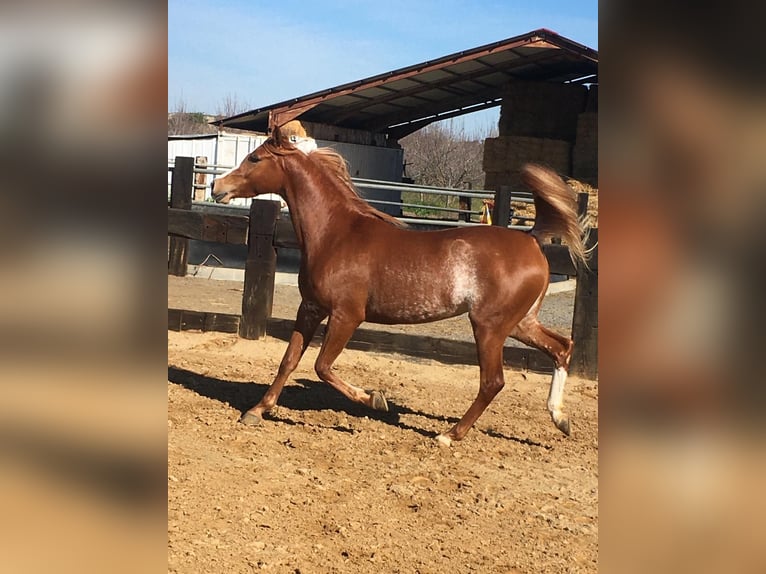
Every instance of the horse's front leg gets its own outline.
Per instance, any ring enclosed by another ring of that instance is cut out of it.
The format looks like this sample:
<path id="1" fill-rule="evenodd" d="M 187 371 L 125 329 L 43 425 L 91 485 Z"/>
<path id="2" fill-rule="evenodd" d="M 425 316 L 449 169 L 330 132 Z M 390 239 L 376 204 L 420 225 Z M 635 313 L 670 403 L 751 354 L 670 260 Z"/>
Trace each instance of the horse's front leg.
<path id="1" fill-rule="evenodd" d="M 382 391 L 373 391 L 369 393 L 358 387 L 346 383 L 332 371 L 332 365 L 350 339 L 353 333 L 362 321 L 357 314 L 334 311 L 330 316 L 321 349 L 315 364 L 315 370 L 320 379 L 334 387 L 351 400 L 363 404 L 376 410 L 388 411 L 388 406 Z"/>
<path id="2" fill-rule="evenodd" d="M 246 424 L 257 424 L 261 422 L 263 413 L 272 409 L 276 404 L 286 381 L 295 369 L 310 343 L 320 323 L 328 314 L 313 302 L 302 300 L 298 312 L 293 332 L 289 343 L 280 365 L 277 375 L 260 402 L 242 415 L 240 421 Z"/>

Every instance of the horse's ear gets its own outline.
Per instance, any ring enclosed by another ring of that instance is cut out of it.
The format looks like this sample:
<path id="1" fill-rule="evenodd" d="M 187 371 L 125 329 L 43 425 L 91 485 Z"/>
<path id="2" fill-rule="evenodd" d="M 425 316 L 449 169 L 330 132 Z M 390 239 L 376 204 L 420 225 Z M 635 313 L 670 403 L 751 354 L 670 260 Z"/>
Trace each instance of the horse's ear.
<path id="1" fill-rule="evenodd" d="M 282 134 L 281 130 L 279 126 L 275 126 L 272 131 L 271 137 L 277 147 L 282 147 L 283 143 L 284 143 L 285 139 Z"/>

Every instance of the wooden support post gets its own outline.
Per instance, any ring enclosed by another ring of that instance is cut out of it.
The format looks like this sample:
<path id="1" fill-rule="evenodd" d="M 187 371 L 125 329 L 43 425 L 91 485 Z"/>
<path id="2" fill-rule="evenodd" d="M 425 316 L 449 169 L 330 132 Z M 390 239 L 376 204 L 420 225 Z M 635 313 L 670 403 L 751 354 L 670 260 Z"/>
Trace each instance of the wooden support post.
<path id="1" fill-rule="evenodd" d="M 248 239 L 248 254 L 246 262 L 242 306 L 242 314 L 239 329 L 239 336 L 248 339 L 259 339 L 265 337 L 267 322 L 271 316 L 272 310 L 277 253 L 274 244 L 274 234 L 280 206 L 279 202 L 254 200 L 250 210 L 250 223 Z"/>
<path id="2" fill-rule="evenodd" d="M 195 186 L 206 186 L 207 182 L 208 174 L 199 173 L 194 176 L 194 182 Z M 202 187 L 194 187 L 194 201 L 204 201 L 205 199 L 206 188 Z M 195 161 L 196 165 L 201 168 L 207 168 L 207 156 L 196 156 Z"/>
<path id="3" fill-rule="evenodd" d="M 459 205 L 459 210 L 471 211 L 471 197 L 460 196 L 458 199 Z M 460 213 L 458 219 L 466 222 L 470 222 L 472 213 Z M 467 182 L 464 184 L 464 188 L 469 191 L 472 190 L 472 186 L 471 182 Z"/>
<path id="4" fill-rule="evenodd" d="M 459 210 L 470 211 L 471 209 L 471 198 L 469 197 L 459 196 Z M 465 222 L 469 222 L 471 217 L 471 213 L 460 213 L 458 219 Z"/>
<path id="5" fill-rule="evenodd" d="M 509 223 L 511 211 L 511 194 L 510 187 L 506 186 L 500 186 L 499 190 L 496 191 L 495 196 L 494 208 L 492 215 L 492 224 L 496 226 L 507 227 Z"/>
<path id="6" fill-rule="evenodd" d="M 587 212 L 589 195 L 588 193 L 578 193 L 577 203 L 579 208 L 577 210 L 579 218 L 583 218 Z"/>
<path id="7" fill-rule="evenodd" d="M 171 191 L 170 208 L 191 210 L 192 201 L 194 158 L 177 156 L 175 160 L 171 183 Z M 170 236 L 169 242 L 168 273 L 177 276 L 186 276 L 187 268 L 189 245 L 189 238 Z"/>
<path id="8" fill-rule="evenodd" d="M 572 331 L 572 338 L 574 342 L 573 355 L 570 364 L 570 372 L 576 375 L 596 380 L 598 373 L 598 249 L 594 248 L 589 260 L 589 269 L 579 266 L 577 276 Z M 591 228 L 585 245 L 589 249 L 598 243 L 598 228 Z"/>

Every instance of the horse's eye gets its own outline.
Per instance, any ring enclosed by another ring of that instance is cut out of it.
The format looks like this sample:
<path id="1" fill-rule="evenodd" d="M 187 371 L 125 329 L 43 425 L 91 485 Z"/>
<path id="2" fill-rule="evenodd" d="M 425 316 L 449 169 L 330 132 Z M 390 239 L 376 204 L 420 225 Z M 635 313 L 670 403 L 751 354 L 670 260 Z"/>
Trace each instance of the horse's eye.
<path id="1" fill-rule="evenodd" d="M 259 161 L 259 159 L 256 154 L 253 153 L 248 156 L 248 161 L 255 163 Z"/>

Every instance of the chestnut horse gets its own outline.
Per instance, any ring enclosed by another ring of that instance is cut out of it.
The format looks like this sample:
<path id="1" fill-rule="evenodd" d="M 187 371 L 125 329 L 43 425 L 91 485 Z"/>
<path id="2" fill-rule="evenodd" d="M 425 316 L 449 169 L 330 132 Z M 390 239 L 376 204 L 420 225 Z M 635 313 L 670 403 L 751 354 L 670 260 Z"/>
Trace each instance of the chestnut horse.
<path id="1" fill-rule="evenodd" d="M 329 317 L 324 338 L 315 366 L 318 377 L 352 400 L 377 410 L 389 410 L 382 391 L 369 392 L 341 380 L 331 367 L 361 322 L 408 324 L 429 322 L 468 313 L 476 342 L 480 373 L 479 393 L 464 415 L 447 433 L 436 436 L 445 446 L 463 438 L 504 385 L 503 346 L 508 336 L 541 350 L 556 362 L 547 405 L 555 425 L 568 436 L 570 429 L 568 416 L 563 412 L 563 392 L 574 342 L 539 324 L 537 315 L 549 282 L 549 265 L 539 245 L 550 236 L 560 236 L 567 242 L 574 261 L 586 261 L 574 193 L 558 175 L 537 165 L 526 166 L 521 174 L 534 193 L 537 220 L 529 232 L 489 226 L 464 227 L 438 231 L 418 231 L 405 228 L 398 220 L 371 207 L 356 194 L 343 158 L 328 148 L 303 150 L 289 142 L 277 127 L 270 138 L 241 162 L 239 167 L 213 183 L 213 198 L 223 204 L 234 198 L 277 193 L 287 202 L 302 255 L 298 284 L 302 298 L 291 338 L 275 379 L 259 403 L 242 415 L 242 423 L 259 424 L 263 413 L 274 407 L 288 377 L 294 371 L 322 320 Z"/>

